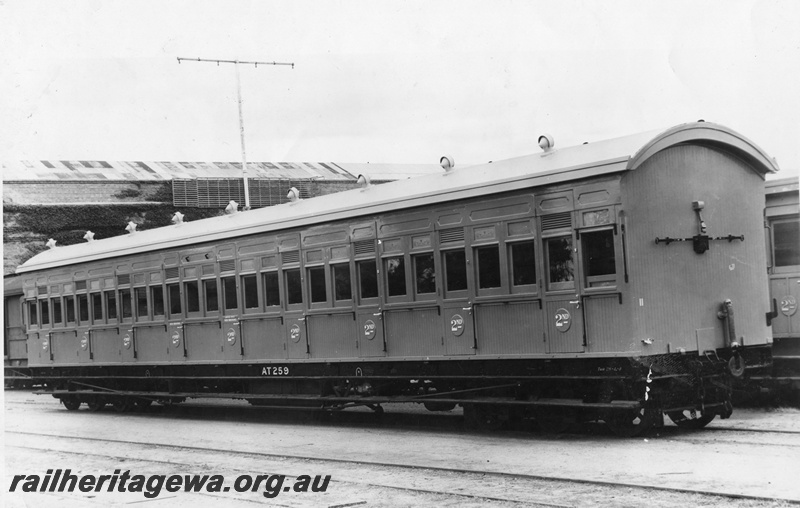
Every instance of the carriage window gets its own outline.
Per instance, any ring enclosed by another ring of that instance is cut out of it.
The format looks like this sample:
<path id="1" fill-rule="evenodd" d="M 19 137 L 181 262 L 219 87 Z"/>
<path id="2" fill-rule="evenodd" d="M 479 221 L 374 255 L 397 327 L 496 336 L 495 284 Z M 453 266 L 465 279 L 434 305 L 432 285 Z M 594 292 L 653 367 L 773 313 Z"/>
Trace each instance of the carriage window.
<path id="1" fill-rule="evenodd" d="M 147 288 L 143 287 L 138 287 L 134 289 L 136 304 L 136 315 L 137 319 L 148 318 Z"/>
<path id="2" fill-rule="evenodd" d="M 38 307 L 36 301 L 30 301 L 29 304 L 29 321 L 31 325 L 39 326 L 38 315 Z"/>
<path id="3" fill-rule="evenodd" d="M 413 261 L 415 273 L 416 293 L 421 294 L 436 293 L 434 256 L 432 252 L 427 254 L 413 255 Z"/>
<path id="4" fill-rule="evenodd" d="M 481 247 L 476 249 L 478 268 L 479 289 L 497 288 L 502 286 L 501 280 L 499 246 L 493 246 Z"/>
<path id="5" fill-rule="evenodd" d="M 130 319 L 132 316 L 132 302 L 131 293 L 128 289 L 120 290 L 120 295 L 121 315 L 122 319 Z"/>
<path id="6" fill-rule="evenodd" d="M 302 287 L 300 269 L 291 269 L 285 271 L 286 286 L 287 294 L 287 302 L 289 305 L 296 304 L 303 304 L 302 291 Z"/>
<path id="7" fill-rule="evenodd" d="M 614 243 L 614 236 L 612 230 L 604 230 L 602 231 L 589 232 L 581 234 L 581 244 L 586 282 L 586 287 L 593 287 L 614 286 L 616 282 L 616 273 Z"/>
<path id="8" fill-rule="evenodd" d="M 182 312 L 180 289 L 179 284 L 170 284 L 167 286 L 168 298 L 169 302 L 170 316 L 180 316 Z"/>
<path id="9" fill-rule="evenodd" d="M 311 302 L 314 303 L 326 302 L 327 298 L 326 290 L 325 271 L 324 267 L 314 267 L 308 269 L 309 282 Z"/>
<path id="10" fill-rule="evenodd" d="M 574 275 L 573 244 L 571 236 L 565 236 L 546 240 L 546 249 L 548 273 L 548 289 L 553 290 L 566 289 L 570 289 L 574 288 Z"/>
<path id="11" fill-rule="evenodd" d="M 64 301 L 65 309 L 66 319 L 68 323 L 75 323 L 76 319 L 75 304 L 75 298 L 72 296 L 67 296 Z"/>
<path id="12" fill-rule="evenodd" d="M 534 242 L 522 242 L 510 245 L 511 257 L 512 279 L 513 286 L 532 285 L 536 283 Z"/>
<path id="13" fill-rule="evenodd" d="M 41 324 L 46 325 L 50 323 L 49 305 L 47 300 L 40 300 L 41 314 Z"/>
<path id="14" fill-rule="evenodd" d="M 242 289 L 245 308 L 248 309 L 254 309 L 259 307 L 258 296 L 257 279 L 256 275 L 248 275 L 246 276 L 242 276 L 241 280 L 243 289 Z"/>
<path id="15" fill-rule="evenodd" d="M 62 324 L 62 307 L 60 298 L 52 298 L 51 301 L 51 306 L 53 310 L 53 322 L 54 326 L 57 325 Z"/>
<path id="16" fill-rule="evenodd" d="M 92 293 L 91 296 L 93 311 L 93 322 L 102 322 L 103 318 L 103 308 L 101 294 L 99 293 Z"/>
<path id="17" fill-rule="evenodd" d="M 453 251 L 448 251 L 444 253 L 445 276 L 446 291 L 450 292 L 455 291 L 467 290 L 467 276 L 466 253 L 462 250 L 455 250 Z"/>
<path id="18" fill-rule="evenodd" d="M 79 321 L 82 323 L 87 323 L 89 320 L 89 310 L 88 295 L 82 294 L 77 296 L 78 307 Z"/>
<path id="19" fill-rule="evenodd" d="M 358 268 L 360 299 L 377 298 L 379 293 L 378 289 L 377 268 L 375 260 L 366 260 L 357 262 Z"/>
<path id="20" fill-rule="evenodd" d="M 777 222 L 773 224 L 774 252 L 776 267 L 800 265 L 800 221 L 794 220 L 795 221 Z"/>
<path id="21" fill-rule="evenodd" d="M 163 287 L 159 285 L 160 286 L 151 286 L 151 300 L 153 308 L 153 316 L 164 316 L 165 312 Z"/>
<path id="22" fill-rule="evenodd" d="M 205 308 L 206 312 L 214 312 L 219 310 L 217 283 L 216 279 L 203 280 L 203 284 L 205 299 Z"/>
<path id="23" fill-rule="evenodd" d="M 114 291 L 106 291 L 105 294 L 107 314 L 109 319 L 116 319 L 117 317 L 116 296 Z"/>
<path id="24" fill-rule="evenodd" d="M 402 257 L 393 257 L 385 259 L 385 266 L 387 279 L 388 295 L 390 296 L 400 296 L 406 294 L 406 284 L 404 258 Z"/>
<path id="25" fill-rule="evenodd" d="M 336 301 L 348 300 L 352 300 L 352 295 L 350 271 L 350 264 L 339 264 L 337 265 L 332 265 L 332 269 L 334 282 L 334 292 Z"/>
<path id="26" fill-rule="evenodd" d="M 268 272 L 263 274 L 265 305 L 266 307 L 279 306 L 280 304 L 280 298 L 279 279 L 278 272 Z"/>
<path id="27" fill-rule="evenodd" d="M 229 310 L 238 309 L 238 297 L 235 277 L 226 277 L 221 279 L 222 281 L 224 300 L 224 309 Z"/>
<path id="28" fill-rule="evenodd" d="M 200 312 L 199 293 L 199 285 L 197 281 L 189 281 L 184 283 L 184 291 L 186 300 L 186 304 L 187 312 Z"/>

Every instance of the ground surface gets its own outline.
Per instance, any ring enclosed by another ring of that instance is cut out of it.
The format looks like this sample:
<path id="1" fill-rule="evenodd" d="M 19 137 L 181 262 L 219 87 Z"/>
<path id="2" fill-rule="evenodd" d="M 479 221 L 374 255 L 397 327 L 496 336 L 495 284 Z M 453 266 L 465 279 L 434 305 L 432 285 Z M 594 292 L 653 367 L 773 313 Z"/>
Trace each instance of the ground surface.
<path id="1" fill-rule="evenodd" d="M 646 438 L 619 439 L 600 427 L 585 426 L 557 436 L 517 431 L 482 433 L 464 431 L 459 414 L 431 414 L 421 409 L 390 405 L 381 420 L 362 410 L 321 419 L 310 413 L 274 413 L 236 403 L 191 403 L 170 408 L 154 407 L 147 413 L 131 413 L 67 411 L 52 398 L 16 391 L 5 391 L 3 495 L 5 506 L 101 506 L 149 503 L 178 507 L 235 506 L 390 506 L 780 506 L 800 503 L 800 412 L 796 410 L 738 410 L 730 420 L 716 420 L 704 431 L 686 431 L 669 425 Z M 69 469 L 76 475 L 112 475 L 116 469 L 134 475 L 221 474 L 230 488 L 239 475 L 286 475 L 285 486 L 292 486 L 301 475 L 332 476 L 326 492 L 279 492 L 275 498 L 265 498 L 263 487 L 253 492 L 162 492 L 151 500 L 139 492 L 22 492 L 21 482 L 14 493 L 8 491 L 15 475 L 45 475 L 47 470 Z"/>

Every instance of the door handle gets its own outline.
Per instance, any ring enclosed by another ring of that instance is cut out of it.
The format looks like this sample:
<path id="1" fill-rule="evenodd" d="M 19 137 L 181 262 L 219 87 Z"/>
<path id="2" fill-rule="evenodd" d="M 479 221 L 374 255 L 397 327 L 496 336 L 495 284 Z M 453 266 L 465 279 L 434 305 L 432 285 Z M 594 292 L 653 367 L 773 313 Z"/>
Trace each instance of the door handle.
<path id="1" fill-rule="evenodd" d="M 576 305 L 576 308 L 579 309 L 580 309 L 581 304 L 581 300 L 579 299 L 573 301 L 569 301 L 570 304 L 572 304 Z"/>

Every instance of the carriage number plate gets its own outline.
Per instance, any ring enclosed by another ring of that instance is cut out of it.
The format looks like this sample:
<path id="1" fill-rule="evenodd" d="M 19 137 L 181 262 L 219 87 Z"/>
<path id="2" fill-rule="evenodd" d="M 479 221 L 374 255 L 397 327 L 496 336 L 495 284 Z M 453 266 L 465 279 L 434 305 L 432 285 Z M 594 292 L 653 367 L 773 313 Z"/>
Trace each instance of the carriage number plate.
<path id="1" fill-rule="evenodd" d="M 288 366 L 281 366 L 277 367 L 263 367 L 261 375 L 264 376 L 284 376 L 289 374 L 289 370 Z"/>

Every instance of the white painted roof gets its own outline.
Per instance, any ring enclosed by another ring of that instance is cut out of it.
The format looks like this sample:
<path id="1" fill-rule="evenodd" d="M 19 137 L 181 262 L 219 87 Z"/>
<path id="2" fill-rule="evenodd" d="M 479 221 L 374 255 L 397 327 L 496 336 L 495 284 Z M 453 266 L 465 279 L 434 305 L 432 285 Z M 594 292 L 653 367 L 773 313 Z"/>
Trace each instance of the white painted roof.
<path id="1" fill-rule="evenodd" d="M 712 144 L 737 153 L 763 174 L 777 171 L 777 165 L 757 146 L 732 130 L 711 123 L 699 122 L 680 125 L 664 131 L 653 131 L 490 163 L 456 169 L 452 171 L 332 194 L 226 216 L 185 223 L 92 242 L 50 249 L 32 258 L 16 269 L 19 273 L 113 257 L 166 249 L 171 249 L 236 237 L 382 213 L 389 211 L 562 182 L 634 169 L 655 153 L 675 144 L 688 143 Z"/>

